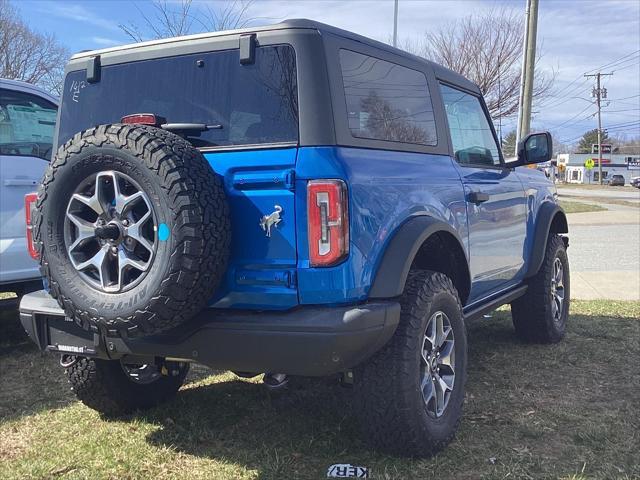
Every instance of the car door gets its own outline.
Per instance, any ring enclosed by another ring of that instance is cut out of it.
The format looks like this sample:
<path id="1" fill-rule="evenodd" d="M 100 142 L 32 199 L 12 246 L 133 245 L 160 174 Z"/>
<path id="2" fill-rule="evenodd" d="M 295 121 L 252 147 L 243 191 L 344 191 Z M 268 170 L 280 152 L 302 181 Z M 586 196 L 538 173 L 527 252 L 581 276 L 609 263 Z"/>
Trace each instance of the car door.
<path id="1" fill-rule="evenodd" d="M 464 187 L 467 210 L 470 263 L 472 286 L 469 301 L 473 302 L 515 284 L 524 265 L 524 247 L 526 232 L 526 198 L 523 186 L 514 170 L 504 165 L 490 120 L 481 97 L 471 92 L 441 83 L 441 91 L 447 117 L 453 153 Z"/>
<path id="2" fill-rule="evenodd" d="M 10 88 L 0 88 L 0 260 L 0 283 L 17 282 L 40 277 L 37 264 L 28 254 L 25 235 L 26 233 L 24 203 L 25 194 L 36 191 L 50 157 L 57 108 L 54 104 L 35 94 Z"/>

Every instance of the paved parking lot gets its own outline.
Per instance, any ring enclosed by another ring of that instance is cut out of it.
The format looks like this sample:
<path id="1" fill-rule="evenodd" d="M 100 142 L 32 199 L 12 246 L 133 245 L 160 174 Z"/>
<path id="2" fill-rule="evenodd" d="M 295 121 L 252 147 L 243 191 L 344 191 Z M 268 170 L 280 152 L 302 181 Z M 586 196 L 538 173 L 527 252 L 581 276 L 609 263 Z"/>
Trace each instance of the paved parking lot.
<path id="1" fill-rule="evenodd" d="M 572 284 L 572 297 L 578 299 L 640 300 L 640 208 L 626 205 L 606 204 L 606 200 L 623 200 L 640 204 L 640 191 L 628 189 L 617 190 L 609 188 L 599 190 L 559 187 L 560 197 L 582 197 L 599 198 L 597 203 L 609 209 L 605 211 L 569 214 L 570 243 L 569 254 Z"/>
<path id="2" fill-rule="evenodd" d="M 640 190 L 630 186 L 622 187 L 598 187 L 592 186 L 578 187 L 558 185 L 558 191 L 561 196 L 574 197 L 589 197 L 595 199 L 599 199 L 605 202 L 608 199 L 621 200 L 625 200 L 640 204 Z"/>

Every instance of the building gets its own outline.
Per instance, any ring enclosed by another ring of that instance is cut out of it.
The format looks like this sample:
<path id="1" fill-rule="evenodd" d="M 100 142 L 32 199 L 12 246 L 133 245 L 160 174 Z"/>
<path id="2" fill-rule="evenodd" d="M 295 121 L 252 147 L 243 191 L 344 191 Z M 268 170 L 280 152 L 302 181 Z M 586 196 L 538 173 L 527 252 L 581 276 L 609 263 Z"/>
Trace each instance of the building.
<path id="1" fill-rule="evenodd" d="M 557 162 L 559 170 L 563 172 L 562 177 L 566 182 L 571 183 L 585 184 L 592 183 L 599 183 L 598 160 L 598 154 L 591 153 L 583 154 L 557 154 Z M 603 181 L 606 181 L 614 175 L 622 175 L 625 179 L 625 184 L 629 184 L 632 177 L 640 176 L 640 154 L 610 153 L 603 153 L 602 166 L 602 171 Z M 592 169 L 585 168 L 591 158 L 594 165 Z"/>

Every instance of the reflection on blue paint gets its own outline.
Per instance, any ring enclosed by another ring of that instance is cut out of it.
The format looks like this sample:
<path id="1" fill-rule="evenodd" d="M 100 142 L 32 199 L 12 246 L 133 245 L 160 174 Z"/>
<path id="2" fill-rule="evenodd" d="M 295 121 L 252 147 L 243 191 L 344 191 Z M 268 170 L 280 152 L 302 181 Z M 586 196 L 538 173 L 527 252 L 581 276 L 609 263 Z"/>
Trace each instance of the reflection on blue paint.
<path id="1" fill-rule="evenodd" d="M 158 238 L 160 241 L 164 241 L 168 240 L 170 234 L 170 230 L 168 226 L 164 223 L 159 224 L 158 233 Z"/>

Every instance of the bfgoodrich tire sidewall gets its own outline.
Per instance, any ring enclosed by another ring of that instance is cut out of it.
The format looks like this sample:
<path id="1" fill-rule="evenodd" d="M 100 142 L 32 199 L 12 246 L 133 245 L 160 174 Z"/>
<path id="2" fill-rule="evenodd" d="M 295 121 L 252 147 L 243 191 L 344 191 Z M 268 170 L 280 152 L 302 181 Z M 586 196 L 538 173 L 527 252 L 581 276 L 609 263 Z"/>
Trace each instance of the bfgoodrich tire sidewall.
<path id="1" fill-rule="evenodd" d="M 165 195 L 156 175 L 142 165 L 140 160 L 125 150 L 105 147 L 85 149 L 80 155 L 71 156 L 65 168 L 58 169 L 55 180 L 48 188 L 48 197 L 42 212 L 44 233 L 43 243 L 52 281 L 65 285 L 65 295 L 74 305 L 76 309 L 85 310 L 98 317 L 111 318 L 117 316 L 123 318 L 133 315 L 147 304 L 171 269 L 171 253 L 174 247 L 175 236 L 171 234 L 166 241 L 159 241 L 152 265 L 141 282 L 130 289 L 120 293 L 108 293 L 102 292 L 88 284 L 75 268 L 69 258 L 64 237 L 66 209 L 70 199 L 78 185 L 86 179 L 102 171 L 114 170 L 126 174 L 136 181 L 148 197 L 154 210 L 156 226 L 165 223 L 173 233 L 173 216 L 170 206 L 170 199 Z"/>
<path id="2" fill-rule="evenodd" d="M 467 361 L 467 352 L 466 329 L 457 301 L 449 293 L 441 292 L 434 296 L 429 310 L 422 320 L 422 333 L 426 330 L 427 324 L 432 315 L 438 311 L 444 312 L 450 320 L 454 335 L 456 362 L 454 387 L 448 404 L 442 415 L 436 418 L 429 415 L 425 405 L 420 387 L 420 356 L 421 345 L 417 346 L 418 355 L 416 373 L 416 387 L 413 401 L 419 414 L 421 420 L 420 424 L 427 434 L 434 439 L 443 441 L 451 436 L 451 432 L 456 429 L 462 414 L 466 379 Z"/>

